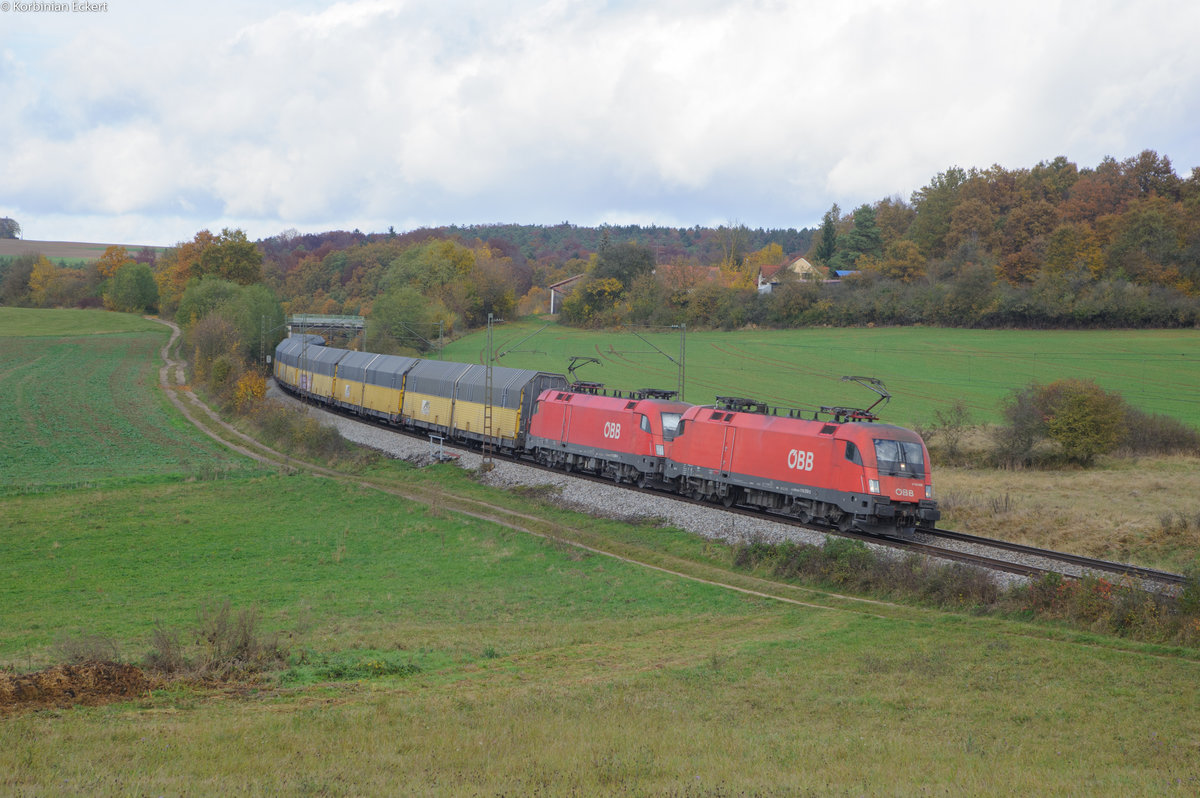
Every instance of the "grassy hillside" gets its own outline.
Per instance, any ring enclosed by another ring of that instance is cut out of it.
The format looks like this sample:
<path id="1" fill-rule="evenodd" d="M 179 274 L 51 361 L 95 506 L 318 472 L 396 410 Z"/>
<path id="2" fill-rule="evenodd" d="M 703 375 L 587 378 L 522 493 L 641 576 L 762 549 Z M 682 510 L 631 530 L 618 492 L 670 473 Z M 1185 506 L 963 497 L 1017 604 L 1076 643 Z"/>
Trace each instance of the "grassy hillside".
<path id="1" fill-rule="evenodd" d="M 670 530 L 599 521 L 491 493 L 449 465 L 426 471 L 380 462 L 371 476 L 488 496 L 553 518 L 563 531 L 668 569 L 659 571 L 348 482 L 264 472 L 214 448 L 194 456 L 221 470 L 222 479 L 185 481 L 178 461 L 185 449 L 206 446 L 160 398 L 152 376 L 164 334 L 154 330 L 86 335 L 126 317 L 97 313 L 66 334 L 35 336 L 40 318 L 26 317 L 22 337 L 0 337 L 0 394 L 13 419 L 70 417 L 81 398 L 71 375 L 84 374 L 99 415 L 139 402 L 131 427 L 173 432 L 120 435 L 107 471 L 100 461 L 82 486 L 71 463 L 112 436 L 116 425 L 28 423 L 59 464 L 5 447 L 5 482 L 25 470 L 37 475 L 37 493 L 0 495 L 0 667 L 29 670 L 56 660 L 75 643 L 101 640 L 126 660 L 140 660 L 164 633 L 193 648 L 205 609 L 228 601 L 235 609 L 258 608 L 263 634 L 276 635 L 289 654 L 282 668 L 253 684 L 164 687 L 118 706 L 0 714 L 0 794 L 168 794 L 675 795 L 1112 793 L 1191 795 L 1200 787 L 1200 708 L 1193 699 L 1200 661 L 1196 651 L 1144 645 L 1061 629 L 856 599 L 832 589 L 776 585 L 724 572 L 722 548 Z M 42 359 L 59 363 L 63 378 L 37 371 L 38 390 L 14 390 Z M 788 599 L 741 593 L 669 571 L 702 574 Z"/>
<path id="2" fill-rule="evenodd" d="M 945 409 L 962 399 L 977 422 L 997 422 L 999 401 L 1009 392 L 1032 381 L 1046 383 L 1065 378 L 1091 379 L 1148 412 L 1166 414 L 1200 428 L 1200 405 L 1194 398 L 1200 387 L 1200 331 L 996 331 L 912 327 L 908 328 L 826 328 L 780 331 L 687 332 L 685 354 L 686 400 L 698 403 L 710 403 L 716 395 L 747 396 L 783 406 L 810 408 L 825 405 L 868 406 L 877 397 L 858 385 L 840 382 L 843 375 L 867 375 L 882 379 L 894 397 L 883 412 L 884 419 L 904 426 L 929 421 L 935 409 Z M 660 329 L 635 334 L 580 330 L 554 325 L 538 333 L 544 322 L 523 321 L 496 326 L 493 337 L 500 365 L 565 373 L 571 355 L 598 357 L 603 363 L 580 368 L 580 378 L 602 382 L 613 388 L 678 387 L 678 362 L 681 342 L 680 332 Z M 487 333 L 476 332 L 445 347 L 443 359 L 484 362 Z"/>
<path id="3" fill-rule="evenodd" d="M 166 401 L 157 386 L 158 352 L 168 339 L 163 326 L 131 315 L 92 311 L 0 308 L 0 449 L 0 495 L 61 487 L 106 485 L 131 480 L 179 479 L 215 476 L 246 465 L 230 458 L 224 449 L 167 410 Z"/>

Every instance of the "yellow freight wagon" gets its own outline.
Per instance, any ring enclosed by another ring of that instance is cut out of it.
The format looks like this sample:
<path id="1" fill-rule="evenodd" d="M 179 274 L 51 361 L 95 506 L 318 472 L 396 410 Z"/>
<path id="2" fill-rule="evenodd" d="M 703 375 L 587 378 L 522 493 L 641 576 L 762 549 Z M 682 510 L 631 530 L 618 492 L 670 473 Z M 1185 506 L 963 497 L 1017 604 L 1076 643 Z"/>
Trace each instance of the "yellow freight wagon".
<path id="1" fill-rule="evenodd" d="M 279 382 L 301 393 L 352 412 L 384 418 L 391 423 L 443 435 L 451 439 L 489 442 L 501 448 L 517 449 L 523 447 L 526 427 L 538 396 L 546 389 L 565 390 L 568 384 L 564 375 L 502 367 L 492 368 L 489 409 L 487 366 L 409 358 L 325 347 L 320 336 L 305 335 L 287 339 L 276 348 L 275 376 Z"/>
<path id="2" fill-rule="evenodd" d="M 283 339 L 276 348 L 274 360 L 274 376 L 279 383 L 297 390 L 308 390 L 310 380 L 305 375 L 311 374 L 311 357 L 319 350 L 324 350 L 324 339 L 316 335 L 298 335 Z"/>
<path id="3" fill-rule="evenodd" d="M 358 413 L 387 419 L 394 422 L 400 419 L 405 375 L 419 360 L 414 358 L 363 352 L 348 352 L 338 363 L 335 376 L 334 403 Z"/>
<path id="4" fill-rule="evenodd" d="M 487 366 L 423 360 L 409 371 L 405 379 L 403 416 L 406 423 L 439 432 L 454 438 L 482 441 L 486 439 Z M 491 401 L 492 409 L 491 442 L 506 449 L 523 446 L 525 425 L 532 412 L 534 402 L 541 391 L 551 388 L 566 389 L 566 378 L 562 375 L 502 367 L 493 367 Z"/>

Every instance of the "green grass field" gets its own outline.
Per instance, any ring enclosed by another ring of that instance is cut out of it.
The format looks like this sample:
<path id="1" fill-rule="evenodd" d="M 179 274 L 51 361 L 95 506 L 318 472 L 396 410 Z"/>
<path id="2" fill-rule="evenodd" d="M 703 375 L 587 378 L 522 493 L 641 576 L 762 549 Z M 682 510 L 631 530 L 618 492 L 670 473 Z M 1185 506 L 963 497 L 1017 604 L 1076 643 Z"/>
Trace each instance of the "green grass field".
<path id="1" fill-rule="evenodd" d="M 140 659 L 155 623 L 186 630 L 199 609 L 218 600 L 261 607 L 264 622 L 291 645 L 291 666 L 279 678 L 230 693 L 174 689 L 118 706 L 0 716 L 0 790 L 95 794 L 228 792 L 350 795 L 396 791 L 433 795 L 496 794 L 984 794 L 1093 792 L 1187 794 L 1200 785 L 1200 710 L 1191 699 L 1200 664 L 1193 654 L 1026 626 L 797 591 L 810 606 L 783 605 L 563 547 L 484 522 L 432 511 L 365 489 L 307 477 L 268 477 L 182 485 L 130 486 L 105 491 L 100 511 L 85 492 L 8 498 L 0 531 L 5 618 L 0 661 L 38 664 L 60 635 L 98 634 L 113 638 L 125 659 Z M 389 667 L 403 675 L 371 677 Z"/>
<path id="2" fill-rule="evenodd" d="M 200 610 L 219 602 L 259 608 L 265 631 L 278 634 L 291 653 L 284 669 L 252 683 L 210 687 L 171 685 L 136 700 L 103 707 L 0 714 L 0 794 L 491 795 L 827 795 L 1194 794 L 1200 787 L 1200 654 L 1062 629 L 862 600 L 819 589 L 774 585 L 722 571 L 723 550 L 684 533 L 585 518 L 484 489 L 450 466 L 420 471 L 386 461 L 370 467 L 369 476 L 484 497 L 549 518 L 574 535 L 639 560 L 779 594 L 798 604 L 756 596 L 615 559 L 351 483 L 278 473 L 245 463 L 188 430 L 154 382 L 163 328 L 109 329 L 143 321 L 109 314 L 24 317 L 18 338 L 0 310 L 0 396 L 10 417 L 38 431 L 57 458 L 20 465 L 35 454 L 3 444 L 5 485 L 13 473 L 30 472 L 36 490 L 0 492 L 0 666 L 24 670 L 47 665 L 64 639 L 101 635 L 129 662 L 149 651 L 156 624 L 188 638 Z M 136 426 L 173 433 L 118 436 L 112 455 L 81 480 L 71 463 L 113 436 L 114 425 L 24 421 L 69 416 L 83 391 L 64 375 L 45 390 L 15 390 L 29 367 L 6 355 L 20 346 L 26 363 L 55 358 L 66 374 L 91 374 L 89 361 L 103 362 L 90 400 L 108 412 L 137 403 Z M 199 451 L 196 468 L 225 478 L 188 480 L 178 458 L 190 446 Z"/>
<path id="3" fill-rule="evenodd" d="M 1107 390 L 1120 392 L 1129 403 L 1151 413 L 1163 413 L 1200 428 L 1200 331 L 995 331 L 914 327 L 910 328 L 826 328 L 778 331 L 687 332 L 684 352 L 686 400 L 709 404 L 716 395 L 745 396 L 785 407 L 868 406 L 878 397 L 858 385 L 841 382 L 842 375 L 869 375 L 883 380 L 894 397 L 882 412 L 884 420 L 906 426 L 931 421 L 935 409 L 948 409 L 955 401 L 965 402 L 976 424 L 999 421 L 999 403 L 1011 391 L 1033 381 L 1044 383 L 1066 378 L 1092 379 Z M 500 365 L 565 373 L 571 355 L 598 357 L 603 365 L 587 364 L 578 371 L 580 378 L 605 383 L 609 388 L 679 387 L 680 331 L 658 329 L 635 334 L 571 329 L 555 324 L 538 333 L 544 322 L 524 321 L 495 326 L 492 348 L 502 354 Z M 484 362 L 487 333 L 476 332 L 446 346 L 442 359 Z"/>
<path id="4" fill-rule="evenodd" d="M 167 339 L 166 327 L 134 316 L 94 311 L 0 309 L 0 438 L 0 494 L 43 490 L 50 487 L 97 486 L 132 480 L 182 479 L 214 476 L 246 465 L 229 457 L 223 448 L 166 409 L 163 393 L 155 388 L 158 378 L 158 352 Z"/>

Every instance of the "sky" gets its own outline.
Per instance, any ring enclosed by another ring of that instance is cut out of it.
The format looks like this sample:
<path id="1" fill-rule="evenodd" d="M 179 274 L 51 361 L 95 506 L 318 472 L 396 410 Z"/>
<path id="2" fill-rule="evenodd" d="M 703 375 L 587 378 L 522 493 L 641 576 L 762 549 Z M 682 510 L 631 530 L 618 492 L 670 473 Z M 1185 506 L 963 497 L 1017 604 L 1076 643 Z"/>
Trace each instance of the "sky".
<path id="1" fill-rule="evenodd" d="M 1189 0 L 1010 0 L 1004 3 L 963 0 L 400 0 L 298 1 L 212 0 L 194 4 L 139 0 L 39 3 L 2 0 L 0 22 L 0 213 L 18 220 L 27 239 L 173 245 L 204 229 L 241 228 L 254 240 L 289 230 L 378 232 L 455 224 L 629 224 L 682 226 L 815 227 L 832 203 L 846 210 L 894 195 L 906 199 L 950 166 L 1028 168 L 1062 154 L 1082 168 L 1150 149 L 1169 158 L 1181 178 L 1200 164 L 1200 4 Z"/>

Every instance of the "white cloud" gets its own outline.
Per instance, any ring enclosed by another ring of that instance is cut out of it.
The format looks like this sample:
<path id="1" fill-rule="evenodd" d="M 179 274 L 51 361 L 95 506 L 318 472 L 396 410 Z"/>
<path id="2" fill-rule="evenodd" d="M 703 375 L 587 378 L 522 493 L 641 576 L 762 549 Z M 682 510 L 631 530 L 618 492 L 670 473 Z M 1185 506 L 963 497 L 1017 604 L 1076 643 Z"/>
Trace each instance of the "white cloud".
<path id="1" fill-rule="evenodd" d="M 539 223 L 625 221 L 689 224 L 736 220 L 756 227 L 813 225 L 833 201 L 846 208 L 894 194 L 906 196 L 950 165 L 1024 167 L 1063 153 L 1084 167 L 1151 148 L 1169 156 L 1183 175 L 1200 162 L 1200 57 L 1190 39 L 1200 20 L 1192 5 L 1159 0 L 1135 4 L 1024 0 L 1002 5 L 923 0 L 859 2 L 580 2 L 524 0 L 509 4 L 428 0 L 249 4 L 216 0 L 194 19 L 160 4 L 123 0 L 106 16 L 6 17 L 0 35 L 0 77 L 11 90 L 0 126 L 7 157 L 0 162 L 1 203 L 31 237 L 78 238 L 107 224 L 136 239 L 172 243 L 204 227 L 243 226 L 253 238 L 286 229 L 513 221 Z"/>

